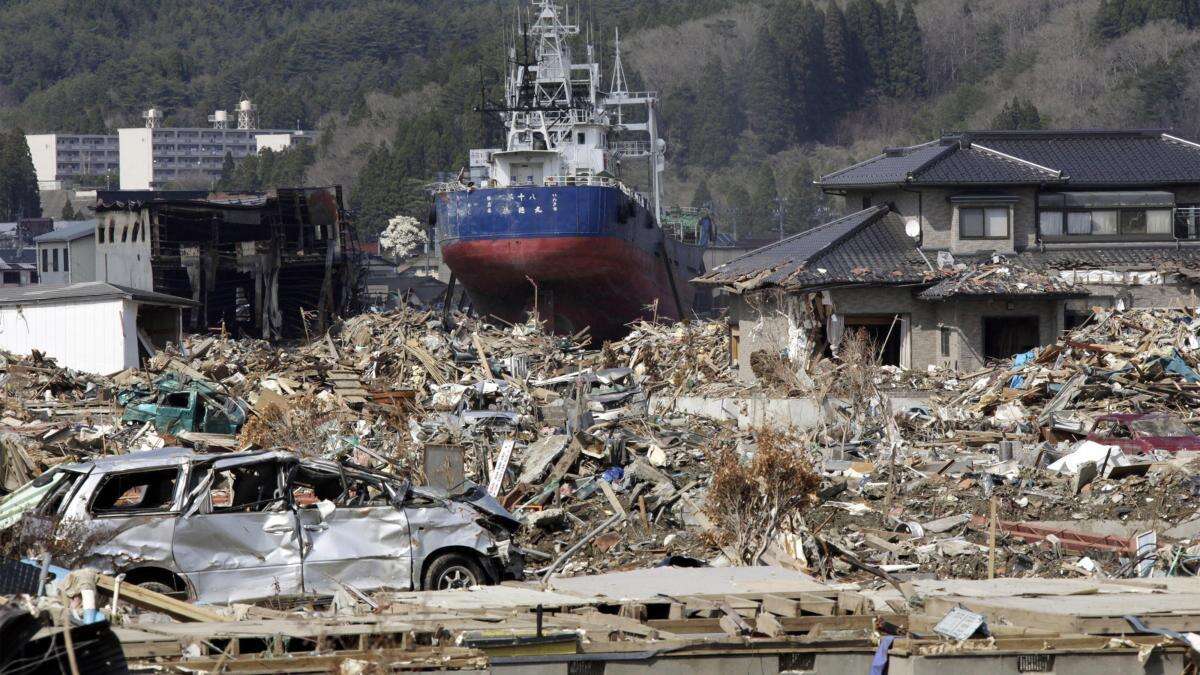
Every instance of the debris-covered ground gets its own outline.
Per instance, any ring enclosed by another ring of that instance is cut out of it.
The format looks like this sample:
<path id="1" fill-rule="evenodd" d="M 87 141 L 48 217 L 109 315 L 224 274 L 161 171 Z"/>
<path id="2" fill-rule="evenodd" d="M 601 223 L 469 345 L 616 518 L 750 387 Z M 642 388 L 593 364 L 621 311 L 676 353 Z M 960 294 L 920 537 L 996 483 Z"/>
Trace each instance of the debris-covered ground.
<path id="1" fill-rule="evenodd" d="M 470 480 L 520 521 L 512 544 L 524 553 L 526 579 L 538 583 L 580 575 L 661 567 L 734 567 L 763 564 L 804 572 L 822 583 L 854 583 L 862 591 L 891 593 L 888 608 L 910 602 L 912 585 L 928 579 L 1107 579 L 1192 576 L 1200 569 L 1200 441 L 1192 412 L 1200 392 L 1200 320 L 1184 309 L 1101 313 L 1054 344 L 978 372 L 957 375 L 902 373 L 872 365 L 873 347 L 863 335 L 847 334 L 836 361 L 824 360 L 793 380 L 811 382 L 825 412 L 815 425 L 758 428 L 681 411 L 671 404 L 682 396 L 735 401 L 771 392 L 741 383 L 729 358 L 728 327 L 716 321 L 671 325 L 637 324 L 623 341 L 590 348 L 583 337 L 550 336 L 533 323 L 501 327 L 460 315 L 408 309 L 351 317 L 317 340 L 289 345 L 202 335 L 154 355 L 146 369 L 99 377 L 65 371 L 43 356 L 4 357 L 0 426 L 0 489 L 11 493 L 59 465 L 177 446 L 191 447 L 205 456 L 280 448 L 302 459 L 299 471 L 318 476 L 292 498 L 321 527 L 335 504 L 368 504 L 390 490 L 371 475 L 458 491 Z M 1 538 L 5 556 L 49 557 L 67 567 L 96 538 L 68 528 L 56 536 L 22 525 Z M 221 620 L 222 613 L 167 604 L 156 595 L 136 606 L 155 608 L 178 620 Z M 343 584 L 330 611 L 377 607 L 369 595 Z M 10 526 L 32 503 L 22 492 L 0 505 L 0 528 Z M 889 397 L 929 383 L 925 404 L 896 409 Z M 213 506 L 240 508 L 237 482 L 213 491 Z M 116 501 L 147 498 L 136 486 Z"/>
<path id="2" fill-rule="evenodd" d="M 1082 444 L 1099 419 L 1111 413 L 1166 412 L 1186 426 L 1199 391 L 1200 330 L 1190 312 L 1158 310 L 1102 314 L 1055 344 L 955 382 L 958 390 L 937 389 L 929 406 L 884 415 L 895 374 L 869 365 L 869 347 L 848 337 L 841 360 L 817 365 L 824 393 L 842 402 L 821 427 L 768 431 L 770 446 L 783 445 L 822 478 L 789 502 L 765 541 L 734 553 L 727 544 L 746 539 L 727 518 L 729 505 L 705 506 L 719 463 L 730 459 L 749 475 L 765 432 L 671 410 L 673 396 L 750 396 L 729 361 L 728 332 L 720 322 L 635 326 L 627 339 L 590 350 L 581 338 L 547 335 L 534 324 L 496 327 L 468 317 L 410 310 L 355 316 L 312 343 L 280 347 L 261 341 L 194 335 L 181 349 L 157 354 L 146 369 L 103 378 L 64 371 L 40 356 L 7 359 L 4 376 L 3 487 L 12 490 L 61 461 L 180 444 L 206 449 L 288 448 L 306 456 L 343 459 L 402 477 L 442 485 L 467 479 L 484 486 L 528 524 L 521 541 L 539 558 L 533 571 L 590 573 L 683 560 L 723 564 L 750 555 L 812 569 L 829 578 L 870 574 L 846 561 L 852 555 L 884 572 L 985 576 L 993 499 L 997 523 L 995 564 L 1000 572 L 1051 575 L 1119 572 L 1122 558 L 1054 545 L 1055 531 L 1099 534 L 1132 540 L 1139 528 L 1156 532 L 1173 555 L 1158 557 L 1160 567 L 1191 558 L 1189 531 L 1164 532 L 1194 517 L 1200 485 L 1192 469 L 1200 438 L 1188 446 L 1115 453 L 1091 468 L 1057 461 L 1080 448 L 1093 452 L 1105 443 Z M 422 449 L 429 444 L 461 448 L 461 457 L 445 476 L 424 476 Z M 1050 533 L 1016 535 L 1008 523 L 1043 523 Z M 558 560 L 587 534 L 587 545 Z M 593 533 L 617 512 L 626 517 Z M 828 557 L 829 542 L 845 555 Z"/>

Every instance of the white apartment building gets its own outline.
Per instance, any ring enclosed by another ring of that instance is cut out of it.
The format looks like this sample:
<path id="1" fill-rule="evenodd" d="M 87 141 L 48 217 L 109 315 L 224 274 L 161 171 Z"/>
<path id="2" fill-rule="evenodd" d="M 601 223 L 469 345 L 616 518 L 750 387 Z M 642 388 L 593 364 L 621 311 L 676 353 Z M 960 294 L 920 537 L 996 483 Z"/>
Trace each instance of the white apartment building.
<path id="1" fill-rule="evenodd" d="M 119 143 L 117 135 L 80 134 L 32 134 L 26 136 L 39 185 L 40 190 L 57 190 L 83 176 L 98 176 L 110 173 L 115 174 L 119 171 Z"/>
<path id="2" fill-rule="evenodd" d="M 120 166 L 120 187 L 124 190 L 157 189 L 170 182 L 192 180 L 215 181 L 220 177 L 225 154 L 229 153 L 235 160 L 259 153 L 264 147 L 278 151 L 312 138 L 312 132 L 276 130 L 201 128 L 136 128 L 119 130 Z"/>
<path id="3" fill-rule="evenodd" d="M 314 134 L 309 131 L 256 128 L 256 107 L 248 100 L 242 100 L 236 108 L 236 128 L 230 128 L 231 116 L 221 109 L 209 116 L 212 128 L 168 128 L 162 126 L 163 114 L 159 109 L 148 109 L 142 116 L 147 125 L 141 128 L 118 129 L 118 135 L 36 134 L 26 136 L 41 190 L 61 189 L 78 177 L 118 173 L 121 189 L 132 190 L 156 189 L 173 182 L 188 181 L 208 187 L 219 178 L 226 152 L 236 160 L 270 149 L 277 152 L 311 139 Z"/>

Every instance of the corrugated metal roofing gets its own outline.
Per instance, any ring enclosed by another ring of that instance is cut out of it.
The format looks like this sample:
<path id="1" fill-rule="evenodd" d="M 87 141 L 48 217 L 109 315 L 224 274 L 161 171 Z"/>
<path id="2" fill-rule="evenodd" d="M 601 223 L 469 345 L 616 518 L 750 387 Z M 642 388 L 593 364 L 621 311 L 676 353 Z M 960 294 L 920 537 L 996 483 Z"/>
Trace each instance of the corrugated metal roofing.
<path id="1" fill-rule="evenodd" d="M 94 219 L 79 221 L 61 221 L 61 226 L 50 232 L 35 237 L 33 241 L 37 243 L 74 241 L 94 233 L 98 221 Z"/>
<path id="2" fill-rule="evenodd" d="M 195 306 L 199 304 L 190 299 L 154 292 L 135 289 L 102 281 L 92 281 L 66 285 L 50 284 L 42 284 L 19 287 L 10 287 L 0 288 L 0 305 L 23 304 L 50 304 L 62 301 L 125 298 L 149 304 L 157 304 L 175 306 Z"/>

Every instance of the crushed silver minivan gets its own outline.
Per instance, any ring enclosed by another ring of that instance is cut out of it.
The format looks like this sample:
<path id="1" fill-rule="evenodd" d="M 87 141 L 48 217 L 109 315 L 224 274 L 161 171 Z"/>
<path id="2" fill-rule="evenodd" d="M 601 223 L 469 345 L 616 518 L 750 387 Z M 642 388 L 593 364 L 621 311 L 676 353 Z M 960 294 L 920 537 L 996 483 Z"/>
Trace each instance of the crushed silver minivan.
<path id="1" fill-rule="evenodd" d="M 343 588 L 361 591 L 440 589 L 492 583 L 522 576 L 523 556 L 511 539 L 521 522 L 476 485 L 454 495 L 415 485 L 352 464 L 300 457 L 284 450 L 203 455 L 184 448 L 166 448 L 59 466 L 29 486 L 42 493 L 28 518 L 72 527 L 72 535 L 88 538 L 81 563 L 109 573 L 124 573 L 126 581 L 206 603 L 249 601 L 279 596 L 332 595 Z"/>

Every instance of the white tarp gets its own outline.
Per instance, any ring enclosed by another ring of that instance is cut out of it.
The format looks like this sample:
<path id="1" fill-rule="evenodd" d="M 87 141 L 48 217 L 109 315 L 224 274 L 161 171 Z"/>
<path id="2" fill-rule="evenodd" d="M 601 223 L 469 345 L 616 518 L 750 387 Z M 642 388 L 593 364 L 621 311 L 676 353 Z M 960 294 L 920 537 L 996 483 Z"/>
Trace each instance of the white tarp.
<path id="1" fill-rule="evenodd" d="M 1094 462 L 1098 468 L 1107 465 L 1107 467 L 1126 466 L 1131 463 L 1127 456 L 1122 452 L 1119 446 L 1104 445 L 1091 441 L 1084 440 L 1074 446 L 1072 452 L 1058 460 L 1048 466 L 1048 470 L 1071 474 L 1078 473 L 1080 467 L 1089 462 Z"/>

